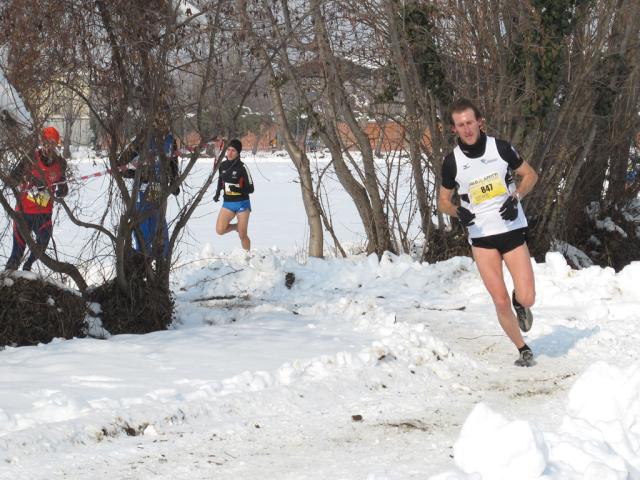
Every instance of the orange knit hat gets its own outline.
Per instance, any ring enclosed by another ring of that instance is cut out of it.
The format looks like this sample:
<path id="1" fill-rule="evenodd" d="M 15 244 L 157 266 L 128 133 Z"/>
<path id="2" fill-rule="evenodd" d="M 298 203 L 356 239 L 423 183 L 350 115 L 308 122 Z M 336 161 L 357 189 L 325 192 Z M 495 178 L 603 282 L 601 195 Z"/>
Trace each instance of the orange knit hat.
<path id="1" fill-rule="evenodd" d="M 60 143 L 60 135 L 58 131 L 55 127 L 51 126 L 47 127 L 42 130 L 42 136 L 44 140 L 47 140 L 55 142 L 58 146 Z"/>

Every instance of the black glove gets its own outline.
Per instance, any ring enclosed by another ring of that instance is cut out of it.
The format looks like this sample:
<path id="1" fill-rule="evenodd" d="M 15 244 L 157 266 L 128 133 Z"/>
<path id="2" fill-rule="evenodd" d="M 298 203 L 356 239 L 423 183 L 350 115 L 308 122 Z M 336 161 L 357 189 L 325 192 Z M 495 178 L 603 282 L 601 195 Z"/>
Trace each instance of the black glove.
<path id="1" fill-rule="evenodd" d="M 464 207 L 461 206 L 457 208 L 457 212 L 458 218 L 460 222 L 464 227 L 468 227 L 474 225 L 474 221 L 476 215 Z"/>
<path id="2" fill-rule="evenodd" d="M 69 190 L 67 185 L 64 183 L 62 184 L 58 185 L 55 191 L 55 197 L 58 198 L 63 198 L 67 196 Z"/>
<path id="3" fill-rule="evenodd" d="M 236 193 L 243 193 L 241 188 L 238 187 L 234 185 L 229 185 L 229 191 Z"/>
<path id="4" fill-rule="evenodd" d="M 219 191 L 213 198 L 214 202 L 218 202 L 219 200 L 219 194 L 220 196 Z"/>
<path id="5" fill-rule="evenodd" d="M 518 215 L 518 198 L 514 195 L 508 197 L 500 208 L 499 212 L 503 220 L 512 221 L 516 219 Z"/>

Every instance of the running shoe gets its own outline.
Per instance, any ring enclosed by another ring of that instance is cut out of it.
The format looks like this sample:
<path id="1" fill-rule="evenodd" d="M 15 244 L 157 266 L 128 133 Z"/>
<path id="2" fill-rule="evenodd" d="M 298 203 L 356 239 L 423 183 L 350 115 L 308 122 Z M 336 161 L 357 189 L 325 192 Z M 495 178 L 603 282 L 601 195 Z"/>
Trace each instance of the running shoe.
<path id="1" fill-rule="evenodd" d="M 533 358 L 533 351 L 527 349 L 520 352 L 519 357 L 513 364 L 520 367 L 530 367 L 534 365 Z"/>
<path id="2" fill-rule="evenodd" d="M 517 302 L 514 290 L 512 294 L 512 304 L 516 313 L 520 329 L 524 332 L 527 332 L 531 329 L 533 321 L 533 316 L 531 310 L 522 306 L 521 304 Z"/>

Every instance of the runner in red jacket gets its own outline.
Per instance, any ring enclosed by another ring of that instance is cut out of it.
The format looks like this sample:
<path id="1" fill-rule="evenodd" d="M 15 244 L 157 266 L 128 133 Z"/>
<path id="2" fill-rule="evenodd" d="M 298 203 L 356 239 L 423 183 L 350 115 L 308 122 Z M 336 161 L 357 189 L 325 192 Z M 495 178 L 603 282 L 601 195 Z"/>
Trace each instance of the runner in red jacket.
<path id="1" fill-rule="evenodd" d="M 60 142 L 60 135 L 54 127 L 46 127 L 42 133 L 42 146 L 36 149 L 33 159 L 26 159 L 17 165 L 11 173 L 11 177 L 20 193 L 15 211 L 21 213 L 30 231 L 35 234 L 36 243 L 45 250 L 53 232 L 52 216 L 53 206 L 53 197 L 61 198 L 67 195 L 68 189 L 66 182 L 66 161 L 58 154 L 57 147 Z M 12 251 L 6 266 L 6 270 L 16 270 L 20 265 L 26 246 L 25 241 L 14 222 Z M 23 270 L 30 270 L 36 259 L 35 255 L 32 251 L 23 266 Z"/>

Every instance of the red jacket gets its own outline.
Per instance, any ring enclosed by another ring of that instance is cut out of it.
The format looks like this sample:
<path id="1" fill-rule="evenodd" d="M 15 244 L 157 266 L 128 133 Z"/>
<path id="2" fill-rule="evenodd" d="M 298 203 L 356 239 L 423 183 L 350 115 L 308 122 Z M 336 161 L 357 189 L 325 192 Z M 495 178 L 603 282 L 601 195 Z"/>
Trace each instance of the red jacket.
<path id="1" fill-rule="evenodd" d="M 62 190 L 66 190 L 65 176 L 66 164 L 63 158 L 55 156 L 51 164 L 47 166 L 42 160 L 40 150 L 36 150 L 35 155 L 35 161 L 26 167 L 27 170 L 24 176 L 25 181 L 20 186 L 21 195 L 16 210 L 21 211 L 27 214 L 43 214 L 52 213 L 53 207 L 53 197 L 58 187 L 64 185 Z"/>

